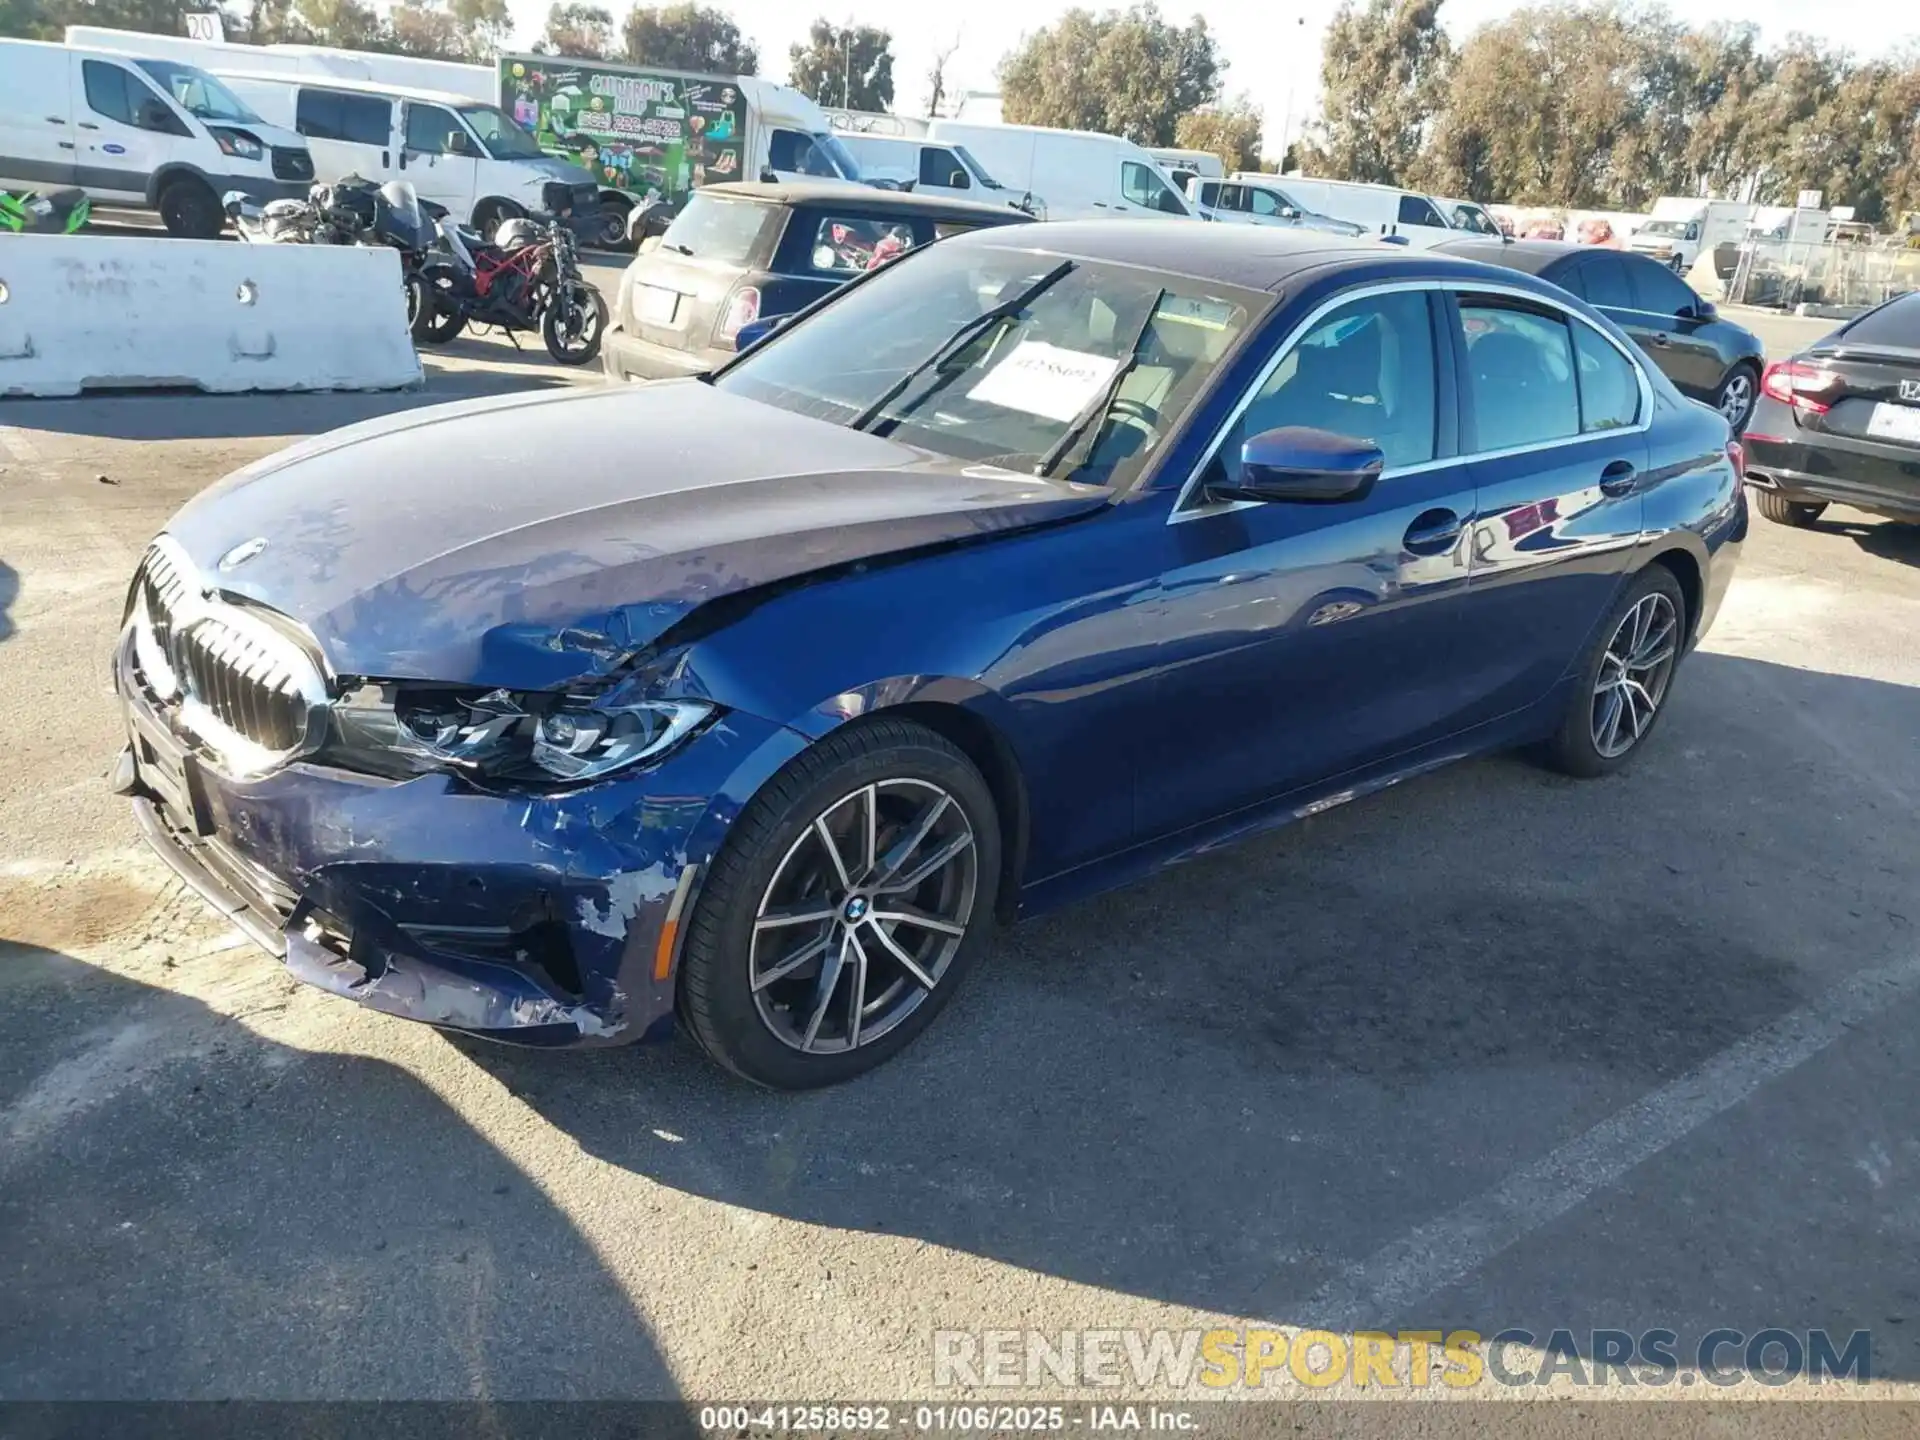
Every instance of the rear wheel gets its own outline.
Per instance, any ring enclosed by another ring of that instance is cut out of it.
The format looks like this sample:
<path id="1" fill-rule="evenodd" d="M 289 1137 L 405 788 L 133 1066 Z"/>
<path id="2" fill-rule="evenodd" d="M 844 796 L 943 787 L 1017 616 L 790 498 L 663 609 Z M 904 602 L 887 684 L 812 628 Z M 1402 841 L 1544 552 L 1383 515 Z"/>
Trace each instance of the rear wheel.
<path id="1" fill-rule="evenodd" d="M 1797 528 L 1809 526 L 1823 514 L 1827 507 L 1825 502 L 1801 502 L 1792 500 L 1775 491 L 1755 488 L 1752 492 L 1754 505 L 1764 517 L 1773 522 Z"/>
<path id="2" fill-rule="evenodd" d="M 1638 574 L 1604 622 L 1587 654 L 1576 693 L 1570 698 L 1560 729 L 1547 745 L 1545 758 L 1552 767 L 1583 779 L 1606 775 L 1624 765 L 1651 732 L 1663 710 L 1686 641 L 1687 609 L 1678 581 L 1666 566 L 1654 563 Z"/>
<path id="3" fill-rule="evenodd" d="M 159 194 L 157 207 L 164 226 L 170 234 L 183 238 L 214 239 L 220 236 L 223 225 L 224 214 L 217 198 L 205 183 L 193 178 L 179 178 L 169 182 Z"/>
<path id="4" fill-rule="evenodd" d="M 944 738 L 914 723 L 880 719 L 838 730 L 796 759 L 759 792 L 741 815 L 711 870 L 691 919 L 681 960 L 678 1009 L 692 1035 L 712 1058 L 751 1081 L 783 1090 L 811 1088 L 850 1079 L 889 1059 L 931 1023 L 988 940 L 999 875 L 1000 835 L 992 794 L 976 768 Z"/>
<path id="5" fill-rule="evenodd" d="M 416 343 L 443 344 L 455 338 L 466 325 L 465 314 L 450 294 L 443 292 L 442 286 L 422 276 L 425 287 L 425 304 L 411 325 L 411 331 Z"/>
<path id="6" fill-rule="evenodd" d="M 491 200 L 482 202 L 475 210 L 473 216 L 473 228 L 485 242 L 491 243 L 495 232 L 501 223 L 522 213 L 519 208 L 506 201 Z"/>
<path id="7" fill-rule="evenodd" d="M 594 225 L 582 227 L 582 243 L 610 250 L 621 250 L 631 248 L 627 243 L 626 229 L 629 207 L 617 202 L 605 202 L 598 210 Z"/>

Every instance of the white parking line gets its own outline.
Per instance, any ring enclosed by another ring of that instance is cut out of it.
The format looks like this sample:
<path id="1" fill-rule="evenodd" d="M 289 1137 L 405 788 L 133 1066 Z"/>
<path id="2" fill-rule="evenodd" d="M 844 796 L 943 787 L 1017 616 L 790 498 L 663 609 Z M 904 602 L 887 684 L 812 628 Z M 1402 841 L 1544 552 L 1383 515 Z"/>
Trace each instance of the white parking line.
<path id="1" fill-rule="evenodd" d="M 1817 1054 L 1851 1028 L 1920 990 L 1919 955 L 1860 973 L 1817 1000 L 1760 1029 L 1702 1065 L 1653 1092 L 1446 1215 L 1417 1228 L 1342 1272 L 1303 1303 L 1260 1307 L 1260 1312 L 1335 1331 L 1389 1326 L 1411 1306 L 1467 1276 L 1516 1243 L 1575 1208 L 1594 1193 Z"/>

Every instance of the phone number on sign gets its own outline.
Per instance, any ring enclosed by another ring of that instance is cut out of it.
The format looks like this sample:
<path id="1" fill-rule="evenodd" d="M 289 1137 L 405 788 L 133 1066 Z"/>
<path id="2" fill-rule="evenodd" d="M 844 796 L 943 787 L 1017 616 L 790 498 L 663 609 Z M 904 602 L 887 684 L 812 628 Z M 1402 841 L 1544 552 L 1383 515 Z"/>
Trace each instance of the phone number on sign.
<path id="1" fill-rule="evenodd" d="M 745 1430 L 838 1433 L 853 1432 L 974 1433 L 1062 1431 L 1071 1428 L 1085 1428 L 1085 1418 L 1061 1405 L 930 1405 L 908 1406 L 823 1404 L 819 1405 L 765 1405 L 701 1406 L 697 1423 L 702 1431 L 735 1433 Z"/>

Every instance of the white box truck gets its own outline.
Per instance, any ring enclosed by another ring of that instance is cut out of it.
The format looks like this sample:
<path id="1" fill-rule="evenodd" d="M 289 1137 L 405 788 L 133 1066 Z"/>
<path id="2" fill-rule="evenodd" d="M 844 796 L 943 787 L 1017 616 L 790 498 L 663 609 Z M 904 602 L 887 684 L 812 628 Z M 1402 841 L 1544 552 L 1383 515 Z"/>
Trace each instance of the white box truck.
<path id="1" fill-rule="evenodd" d="M 1757 208 L 1750 204 L 1693 197 L 1662 197 L 1655 201 L 1649 220 L 1628 239 L 1629 250 L 1657 259 L 1683 275 L 1690 269 L 1703 251 L 1711 251 L 1720 244 L 1741 242 Z"/>

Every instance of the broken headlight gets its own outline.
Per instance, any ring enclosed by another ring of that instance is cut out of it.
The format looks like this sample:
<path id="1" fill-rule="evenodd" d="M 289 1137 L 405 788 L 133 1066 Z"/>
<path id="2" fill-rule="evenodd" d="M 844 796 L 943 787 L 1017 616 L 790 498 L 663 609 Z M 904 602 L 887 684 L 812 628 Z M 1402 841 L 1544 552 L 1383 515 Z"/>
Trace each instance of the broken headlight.
<path id="1" fill-rule="evenodd" d="M 715 707 L 701 701 L 655 700 L 615 703 L 603 699 L 493 691 L 483 692 L 366 684 L 330 707 L 328 737 L 316 759 L 347 769 L 396 778 L 446 770 L 489 780 L 540 785 L 589 782 L 667 753 L 708 719 Z"/>

